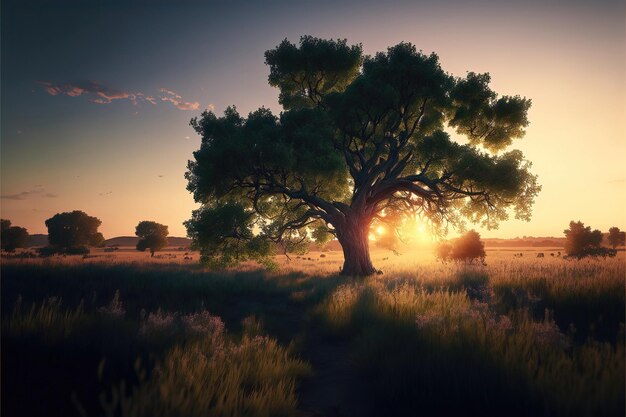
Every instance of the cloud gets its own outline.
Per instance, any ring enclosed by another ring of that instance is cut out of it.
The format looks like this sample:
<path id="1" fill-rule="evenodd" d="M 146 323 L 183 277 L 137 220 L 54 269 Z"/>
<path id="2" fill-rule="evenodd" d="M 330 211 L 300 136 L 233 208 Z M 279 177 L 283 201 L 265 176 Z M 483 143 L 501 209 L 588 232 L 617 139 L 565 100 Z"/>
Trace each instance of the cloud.
<path id="1" fill-rule="evenodd" d="M 615 179 L 607 181 L 609 184 L 616 185 L 620 185 L 620 186 L 625 184 L 626 183 L 626 179 Z"/>
<path id="2" fill-rule="evenodd" d="M 0 199 L 15 200 L 25 200 L 31 198 L 39 197 L 48 198 L 57 198 L 59 195 L 51 193 L 45 191 L 45 189 L 40 186 L 36 186 L 35 188 L 29 191 L 23 191 L 18 193 L 6 195 L 0 195 Z"/>
<path id="3" fill-rule="evenodd" d="M 53 96 L 64 95 L 72 97 L 89 96 L 89 101 L 99 104 L 108 104 L 116 100 L 129 100 L 132 104 L 136 106 L 143 103 L 148 104 L 155 105 L 159 102 L 168 102 L 181 110 L 197 110 L 201 107 L 199 102 L 191 102 L 185 101 L 177 92 L 163 88 L 159 89 L 159 94 L 153 95 L 140 92 L 131 92 L 107 87 L 97 82 L 92 81 L 82 82 L 74 82 L 62 84 L 45 81 L 36 82 L 49 94 Z M 209 105 L 208 108 L 213 109 L 213 105 Z"/>
<path id="4" fill-rule="evenodd" d="M 112 194 L 112 191 L 110 191 L 106 192 L 98 193 L 99 196 L 106 196 Z"/>
<path id="5" fill-rule="evenodd" d="M 142 102 L 156 104 L 155 98 L 149 95 L 146 95 L 140 92 L 130 92 L 111 88 L 104 86 L 97 82 L 92 81 L 68 83 L 64 84 L 55 84 L 49 81 L 37 81 L 48 94 L 55 96 L 60 95 L 66 95 L 72 97 L 78 97 L 84 95 L 91 96 L 90 101 L 100 104 L 108 104 L 115 100 L 127 100 L 132 101 L 133 105 L 137 105 Z"/>
<path id="6" fill-rule="evenodd" d="M 164 94 L 161 96 L 161 100 L 169 102 L 179 109 L 182 110 L 197 110 L 200 106 L 200 102 L 188 102 L 184 101 L 180 95 L 173 91 L 161 87 L 160 92 Z"/>

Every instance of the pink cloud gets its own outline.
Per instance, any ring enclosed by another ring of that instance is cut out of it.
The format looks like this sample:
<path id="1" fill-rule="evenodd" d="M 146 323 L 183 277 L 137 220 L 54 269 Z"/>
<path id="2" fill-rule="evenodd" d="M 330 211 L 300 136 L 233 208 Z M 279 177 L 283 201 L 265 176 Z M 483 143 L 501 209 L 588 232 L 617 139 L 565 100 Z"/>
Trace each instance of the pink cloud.
<path id="1" fill-rule="evenodd" d="M 160 101 L 170 103 L 180 110 L 197 110 L 201 107 L 199 102 L 193 102 L 185 101 L 177 92 L 163 88 L 159 90 L 160 94 L 157 96 L 145 94 L 141 92 L 131 92 L 113 89 L 92 81 L 60 84 L 55 84 L 49 81 L 37 81 L 48 94 L 53 96 L 62 95 L 66 95 L 72 97 L 78 97 L 84 95 L 89 96 L 89 101 L 99 104 L 108 104 L 115 100 L 129 100 L 132 104 L 136 106 L 142 103 L 147 103 L 155 105 Z M 211 110 L 213 105 L 208 105 Z"/>
<path id="2" fill-rule="evenodd" d="M 135 106 L 142 102 L 147 102 L 155 105 L 155 99 L 150 96 L 146 97 L 143 93 L 137 92 L 137 93 L 118 90 L 107 87 L 93 81 L 59 84 L 54 84 L 48 81 L 37 81 L 48 94 L 55 96 L 62 94 L 72 97 L 78 97 L 84 95 L 91 95 L 90 101 L 99 104 L 108 104 L 115 100 L 120 100 L 129 99 Z"/>
<path id="3" fill-rule="evenodd" d="M 161 87 L 160 92 L 164 93 L 164 95 L 160 97 L 162 101 L 166 101 L 169 102 L 179 109 L 182 110 L 197 110 L 200 106 L 200 102 L 188 102 L 184 101 L 180 95 L 173 91 Z"/>

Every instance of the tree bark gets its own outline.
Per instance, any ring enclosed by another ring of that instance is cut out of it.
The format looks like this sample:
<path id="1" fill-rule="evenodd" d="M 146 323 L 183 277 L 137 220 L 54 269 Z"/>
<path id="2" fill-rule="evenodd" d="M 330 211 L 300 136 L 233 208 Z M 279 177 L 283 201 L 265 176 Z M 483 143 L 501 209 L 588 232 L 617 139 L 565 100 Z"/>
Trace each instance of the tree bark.
<path id="1" fill-rule="evenodd" d="M 356 219 L 348 219 L 337 231 L 337 236 L 343 250 L 344 256 L 344 263 L 342 271 L 342 275 L 357 276 L 368 276 L 378 272 L 372 264 L 369 252 L 369 223 L 360 221 L 357 217 Z"/>

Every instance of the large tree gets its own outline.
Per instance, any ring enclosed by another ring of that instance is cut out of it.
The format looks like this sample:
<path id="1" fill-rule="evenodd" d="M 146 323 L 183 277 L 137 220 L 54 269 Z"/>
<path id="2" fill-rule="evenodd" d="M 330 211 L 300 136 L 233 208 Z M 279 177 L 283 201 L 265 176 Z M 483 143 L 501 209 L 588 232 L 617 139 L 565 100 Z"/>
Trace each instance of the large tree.
<path id="1" fill-rule="evenodd" d="M 142 252 L 149 248 L 152 257 L 155 252 L 166 247 L 168 242 L 166 237 L 169 233 L 168 226 L 152 221 L 140 221 L 136 227 L 136 234 L 140 239 L 136 245 L 136 249 Z"/>
<path id="2" fill-rule="evenodd" d="M 236 247 L 236 260 L 259 256 L 259 240 L 278 242 L 287 249 L 313 238 L 336 237 L 344 250 L 344 274 L 364 276 L 376 272 L 369 256 L 369 227 L 398 216 L 425 216 L 435 225 L 459 224 L 464 218 L 493 228 L 512 211 L 518 219 L 529 220 L 533 201 L 540 188 L 520 150 L 503 151 L 516 139 L 524 136 L 530 100 L 516 96 L 499 96 L 489 87 L 490 75 L 470 72 L 461 79 L 442 71 L 436 54 L 427 55 L 405 42 L 372 56 L 363 56 L 361 45 L 348 45 L 345 40 L 323 40 L 304 35 L 297 46 L 286 40 L 264 55 L 270 69 L 269 84 L 280 89 L 279 100 L 284 109 L 278 117 L 263 107 L 243 117 L 231 106 L 219 117 L 209 110 L 190 122 L 203 141 L 188 165 L 188 187 L 201 207 L 186 224 L 190 236 L 200 244 L 204 259 L 219 260 Z M 448 131 L 464 136 L 463 144 L 452 139 Z"/>
<path id="3" fill-rule="evenodd" d="M 98 218 L 87 215 L 85 212 L 76 210 L 71 212 L 58 213 L 45 221 L 48 231 L 48 239 L 51 246 L 56 249 L 62 251 L 66 251 L 81 247 L 94 246 L 102 246 L 104 243 L 104 238 L 98 229 L 102 222 Z"/>

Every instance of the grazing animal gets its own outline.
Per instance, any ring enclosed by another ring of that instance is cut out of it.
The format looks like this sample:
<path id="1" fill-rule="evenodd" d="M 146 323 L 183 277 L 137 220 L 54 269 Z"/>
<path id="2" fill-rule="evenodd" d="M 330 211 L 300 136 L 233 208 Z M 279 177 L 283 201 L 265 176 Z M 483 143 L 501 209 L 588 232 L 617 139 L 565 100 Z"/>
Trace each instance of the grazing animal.
<path id="1" fill-rule="evenodd" d="M 550 256 L 553 257 L 555 256 L 554 253 L 550 253 Z"/>
<path id="2" fill-rule="evenodd" d="M 538 253 L 536 257 L 539 258 L 544 258 L 544 253 Z"/>

